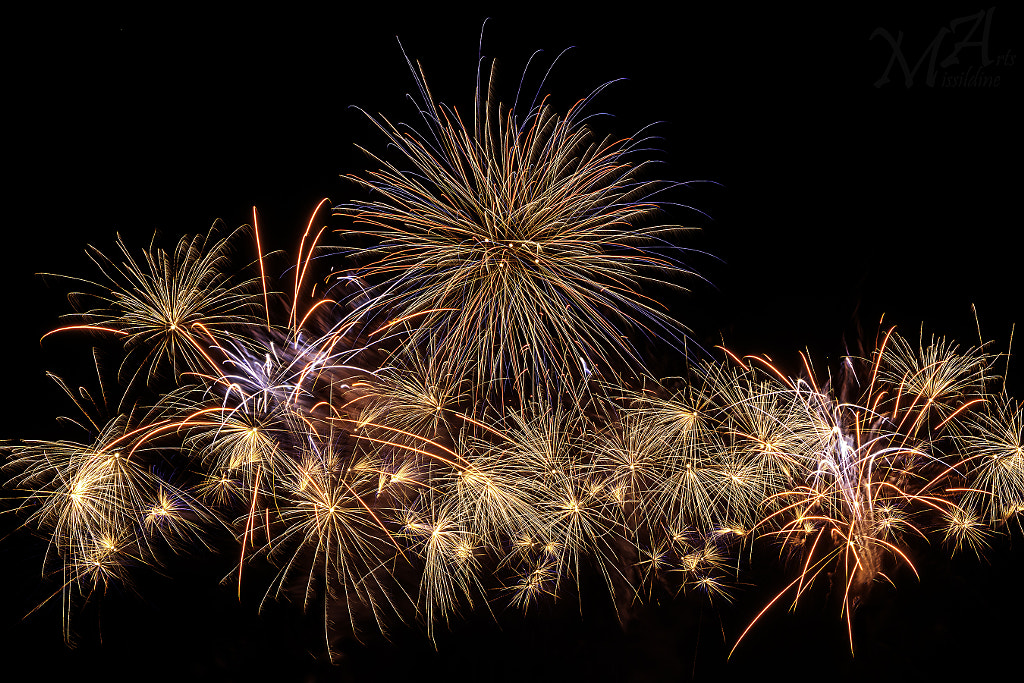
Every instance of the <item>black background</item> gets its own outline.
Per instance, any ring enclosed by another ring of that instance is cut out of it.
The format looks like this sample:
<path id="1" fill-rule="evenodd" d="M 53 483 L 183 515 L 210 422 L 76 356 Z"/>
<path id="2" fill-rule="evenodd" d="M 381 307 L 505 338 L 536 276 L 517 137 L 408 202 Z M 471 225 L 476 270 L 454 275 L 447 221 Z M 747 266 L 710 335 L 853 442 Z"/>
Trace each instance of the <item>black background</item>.
<path id="1" fill-rule="evenodd" d="M 378 151 L 384 141 L 356 107 L 412 123 L 414 85 L 396 36 L 410 59 L 420 60 L 437 99 L 470 113 L 481 28 L 487 16 L 482 53 L 499 58 L 501 90 L 509 101 L 534 50 L 533 82 L 566 47 L 545 88 L 562 111 L 605 81 L 623 78 L 597 99 L 595 127 L 626 136 L 653 122 L 662 178 L 696 182 L 667 197 L 705 213 L 668 206 L 668 220 L 703 230 L 680 241 L 697 252 L 686 259 L 708 281 L 669 303 L 705 347 L 722 342 L 740 353 L 767 353 L 795 372 L 798 350 L 806 348 L 823 366 L 852 346 L 858 321 L 870 340 L 882 315 L 913 339 L 920 329 L 976 344 L 974 304 L 986 339 L 1005 351 L 1012 323 L 1021 322 L 1019 229 L 1021 87 L 1023 70 L 1020 13 L 1009 4 L 992 9 L 988 56 L 1016 55 L 1015 63 L 986 66 L 999 87 L 942 87 L 949 77 L 981 65 L 981 50 L 969 46 L 927 86 L 927 59 L 908 88 L 897 65 L 878 88 L 893 49 L 873 30 L 904 31 L 903 49 L 912 67 L 944 25 L 990 6 L 969 4 L 820 9 L 732 6 L 566 10 L 517 4 L 452 14 L 438 8 L 339 4 L 329 7 L 189 11 L 176 4 L 143 12 L 94 9 L 13 14 L 4 23 L 7 216 L 0 249 L 9 404 L 2 417 L 2 438 L 47 438 L 55 416 L 74 410 L 42 374 L 49 369 L 88 380 L 88 342 L 39 338 L 68 310 L 62 286 L 34 275 L 43 271 L 92 276 L 83 247 L 111 248 L 116 233 L 141 248 L 157 228 L 167 238 L 204 230 L 218 217 L 231 227 L 249 222 L 255 204 L 269 246 L 294 250 L 311 211 L 322 196 L 339 203 L 357 196 L 355 185 L 338 177 L 367 167 L 356 143 Z M 141 576 L 139 596 L 118 593 L 87 609 L 77 622 L 82 643 L 72 652 L 61 643 L 59 605 L 53 602 L 23 621 L 21 617 L 49 594 L 38 580 L 44 545 L 20 535 L 0 541 L 4 583 L 0 668 L 55 677 L 225 680 L 520 679 L 727 680 L 756 675 L 888 680 L 1016 671 L 1024 566 L 1018 533 L 1014 549 L 1004 537 L 985 561 L 932 548 L 916 557 L 923 579 L 899 574 L 898 590 L 881 587 L 855 623 L 857 654 L 852 658 L 836 612 L 810 600 L 791 615 L 777 607 L 728 663 L 724 653 L 780 582 L 768 551 L 755 558 L 760 586 L 741 589 L 735 605 L 717 613 L 684 604 L 654 610 L 624 631 L 593 600 L 581 621 L 571 610 L 524 622 L 511 614 L 500 618 L 505 631 L 473 621 L 455 627 L 436 652 L 420 635 L 398 628 L 393 643 L 348 648 L 340 667 L 317 663 L 316 619 L 302 620 L 297 607 L 272 607 L 257 617 L 258 586 L 238 598 L 214 579 L 232 558 L 177 561 L 169 577 Z M 945 37 L 939 59 L 950 53 L 955 37 Z M 672 359 L 656 358 L 651 365 L 669 371 Z M 5 514 L 4 534 L 17 524 Z"/>

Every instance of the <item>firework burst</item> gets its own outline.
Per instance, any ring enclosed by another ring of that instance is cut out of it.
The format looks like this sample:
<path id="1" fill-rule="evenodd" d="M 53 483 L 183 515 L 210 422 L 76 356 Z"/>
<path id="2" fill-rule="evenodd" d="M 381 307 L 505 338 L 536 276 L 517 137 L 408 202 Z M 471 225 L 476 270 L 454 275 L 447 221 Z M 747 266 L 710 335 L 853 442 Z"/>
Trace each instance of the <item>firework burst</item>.
<path id="1" fill-rule="evenodd" d="M 62 596 L 65 637 L 71 641 L 71 617 L 75 600 L 116 585 L 130 585 L 130 566 L 158 564 L 163 549 L 175 552 L 194 545 L 205 545 L 203 530 L 214 521 L 214 515 L 189 492 L 158 472 L 165 455 L 162 449 L 143 445 L 139 436 L 151 427 L 143 419 L 141 427 L 130 415 L 120 414 L 105 420 L 101 417 L 106 407 L 83 388 L 76 395 L 61 379 L 51 376 L 80 409 L 84 422 L 68 419 L 93 437 L 87 440 L 33 440 L 11 447 L 4 470 L 16 472 L 7 482 L 19 495 L 18 509 L 31 510 L 24 524 L 49 540 L 43 568 L 43 574 L 57 576 L 61 587 L 53 594 Z"/>
<path id="2" fill-rule="evenodd" d="M 468 127 L 457 111 L 435 102 L 421 73 L 415 73 L 426 132 L 371 117 L 399 158 L 392 163 L 370 156 L 380 167 L 355 181 L 371 190 L 374 200 L 338 206 L 337 211 L 363 225 L 376 242 L 361 273 L 376 286 L 369 305 L 374 315 L 409 322 L 407 346 L 417 347 L 429 340 L 433 350 L 454 372 L 475 378 L 474 387 L 490 387 L 495 378 L 524 397 L 537 385 L 552 385 L 606 370 L 615 360 L 635 364 L 638 358 L 626 335 L 633 330 L 676 338 L 682 330 L 659 305 L 636 289 L 637 281 L 657 281 L 676 286 L 691 273 L 668 256 L 664 236 L 680 231 L 677 226 L 647 226 L 659 207 L 652 197 L 667 184 L 645 179 L 646 163 L 635 160 L 644 140 L 596 138 L 584 112 L 601 88 L 560 116 L 545 102 L 523 113 L 497 102 L 493 68 L 486 84 L 479 82 L 473 120 Z"/>
<path id="3" fill-rule="evenodd" d="M 249 291 L 255 280 L 234 281 L 226 267 L 229 261 L 231 243 L 240 230 L 218 239 L 214 237 L 216 225 L 204 235 L 184 236 L 170 253 L 152 243 L 139 261 L 119 236 L 116 245 L 124 260 L 119 263 L 94 247 L 89 247 L 88 256 L 100 271 L 106 284 L 82 280 L 91 289 L 68 295 L 72 302 L 95 301 L 95 306 L 69 316 L 80 322 L 53 331 L 88 330 L 122 336 L 126 355 L 121 369 L 129 387 L 142 372 L 149 383 L 155 379 L 163 363 L 169 363 L 175 378 L 183 371 L 209 366 L 208 347 L 233 329 L 252 321 L 253 299 Z"/>
<path id="4" fill-rule="evenodd" d="M 820 576 L 830 576 L 840 600 L 853 648 L 852 615 L 879 578 L 894 585 L 893 565 L 904 565 L 916 575 L 909 538 L 937 532 L 955 549 L 981 550 L 986 536 L 977 502 L 1003 494 L 1013 500 L 1015 490 L 987 476 L 984 454 L 1012 447 L 1015 425 L 983 411 L 991 400 L 986 373 L 994 359 L 980 348 L 961 349 L 943 339 L 921 340 L 916 348 L 892 329 L 886 333 L 869 359 L 845 358 L 837 386 L 819 385 L 806 358 L 807 378 L 791 379 L 777 375 L 785 388 L 770 392 L 785 396 L 790 408 L 765 413 L 786 435 L 788 462 L 802 464 L 800 475 L 770 499 L 774 502 L 758 526 L 774 529 L 770 532 L 799 563 L 800 573 L 783 594 L 793 589 L 796 602 Z M 980 449 L 965 459 L 957 445 Z M 968 476 L 977 486 L 964 489 Z M 996 502 L 988 510 L 1002 510 Z"/>

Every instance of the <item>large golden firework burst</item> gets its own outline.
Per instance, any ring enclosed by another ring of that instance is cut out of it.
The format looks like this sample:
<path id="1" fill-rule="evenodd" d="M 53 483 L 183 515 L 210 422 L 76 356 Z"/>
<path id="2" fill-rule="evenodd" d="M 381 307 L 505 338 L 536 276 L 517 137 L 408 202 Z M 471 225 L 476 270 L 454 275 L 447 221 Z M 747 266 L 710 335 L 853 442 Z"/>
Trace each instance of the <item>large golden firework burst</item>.
<path id="1" fill-rule="evenodd" d="M 452 369 L 474 375 L 477 388 L 493 387 L 492 379 L 525 395 L 538 385 L 550 386 L 605 370 L 613 363 L 635 364 L 639 358 L 628 337 L 631 332 L 679 339 L 683 328 L 668 315 L 666 307 L 641 293 L 637 283 L 657 281 L 678 288 L 690 272 L 673 257 L 664 237 L 682 230 L 679 226 L 651 224 L 660 209 L 653 196 L 668 184 L 647 178 L 647 161 L 638 155 L 644 139 L 597 137 L 586 119 L 587 106 L 605 85 L 559 116 L 545 99 L 525 112 L 498 102 L 493 62 L 486 84 L 478 83 L 473 119 L 468 126 L 458 111 L 436 102 L 421 71 L 414 74 L 423 100 L 419 104 L 425 130 L 393 124 L 386 117 L 370 117 L 396 152 L 394 162 L 370 154 L 378 168 L 353 179 L 371 191 L 371 200 L 341 205 L 335 211 L 352 218 L 377 240 L 362 271 L 377 289 L 366 311 L 390 321 L 408 321 L 408 346 L 431 344 Z"/>

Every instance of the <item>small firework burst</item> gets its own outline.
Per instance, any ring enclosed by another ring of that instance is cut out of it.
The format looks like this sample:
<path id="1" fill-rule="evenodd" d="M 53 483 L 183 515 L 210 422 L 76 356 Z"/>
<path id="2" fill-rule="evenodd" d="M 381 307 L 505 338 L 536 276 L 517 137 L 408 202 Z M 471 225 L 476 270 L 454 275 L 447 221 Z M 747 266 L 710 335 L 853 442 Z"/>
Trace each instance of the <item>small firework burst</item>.
<path id="1" fill-rule="evenodd" d="M 969 480 L 964 497 L 965 508 L 982 513 L 993 526 L 1005 523 L 1024 508 L 1024 407 L 1004 394 L 997 395 L 988 411 L 975 413 L 969 430 L 960 437 L 965 457 L 964 467 L 968 468 Z"/>
<path id="2" fill-rule="evenodd" d="M 207 366 L 209 347 L 230 329 L 251 320 L 253 300 L 250 290 L 255 281 L 251 279 L 235 281 L 227 269 L 232 241 L 239 231 L 215 239 L 215 226 L 204 235 L 184 236 L 170 253 L 152 243 L 139 261 L 119 236 L 116 245 L 124 260 L 119 263 L 94 247 L 89 248 L 88 255 L 104 277 L 105 284 L 83 280 L 91 290 L 69 294 L 71 301 L 94 301 L 97 305 L 70 316 L 80 323 L 55 330 L 90 330 L 118 335 L 123 338 L 126 352 L 122 370 L 129 386 L 141 372 L 149 383 L 154 380 L 164 363 L 169 363 L 175 378 L 187 369 Z"/>

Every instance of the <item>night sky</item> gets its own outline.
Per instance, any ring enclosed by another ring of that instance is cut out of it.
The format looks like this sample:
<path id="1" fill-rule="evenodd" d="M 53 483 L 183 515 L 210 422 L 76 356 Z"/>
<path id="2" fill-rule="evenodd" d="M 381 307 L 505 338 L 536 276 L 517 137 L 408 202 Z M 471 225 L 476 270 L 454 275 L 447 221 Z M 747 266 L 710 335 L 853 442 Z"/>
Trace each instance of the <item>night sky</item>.
<path id="1" fill-rule="evenodd" d="M 339 177 L 369 166 L 356 144 L 379 152 L 384 138 L 357 108 L 414 124 L 417 112 L 405 96 L 416 88 L 404 58 L 420 61 L 436 99 L 470 114 L 482 22 L 484 55 L 499 61 L 499 90 L 511 101 L 533 51 L 532 84 L 564 49 L 543 90 L 562 111 L 606 81 L 620 79 L 594 102 L 595 129 L 629 136 L 649 124 L 661 178 L 695 182 L 667 193 L 666 221 L 702 229 L 680 239 L 688 264 L 703 276 L 687 296 L 659 293 L 703 347 L 723 343 L 740 353 L 766 353 L 796 373 L 802 348 L 823 366 L 855 346 L 858 324 L 871 341 L 882 315 L 913 340 L 920 329 L 976 345 L 975 304 L 984 337 L 1005 352 L 1012 323 L 1022 323 L 1020 268 L 1021 125 L 1024 48 L 1020 11 L 1009 5 L 927 4 L 915 10 L 863 6 L 812 11 L 778 7 L 702 9 L 679 1 L 661 13 L 624 2 L 620 11 L 571 12 L 517 5 L 443 17 L 424 3 L 412 11 L 381 3 L 302 10 L 189 12 L 171 4 L 164 12 L 41 11 L 5 19 L 5 108 L 8 116 L 5 246 L 0 250 L 9 402 L 1 420 L 0 439 L 48 438 L 56 416 L 74 411 L 44 374 L 45 370 L 89 380 L 88 340 L 39 340 L 69 310 L 62 283 L 38 278 L 39 271 L 92 276 L 84 247 L 111 248 L 117 232 L 138 249 L 158 230 L 166 240 L 207 229 L 218 217 L 230 228 L 250 221 L 254 204 L 270 247 L 295 249 L 310 212 L 323 196 L 338 204 L 361 195 L 354 184 Z M 501 615 L 502 632 L 482 618 L 456 625 L 437 651 L 414 629 L 395 628 L 394 642 L 345 647 L 346 659 L 336 668 L 313 659 L 322 648 L 314 617 L 304 621 L 296 606 L 271 606 L 257 617 L 258 583 L 239 602 L 232 586 L 216 586 L 233 558 L 179 558 L 164 573 L 139 572 L 139 595 L 116 593 L 85 609 L 75 623 L 82 643 L 71 652 L 61 642 L 59 604 L 49 604 L 22 622 L 21 617 L 58 587 L 38 582 L 45 544 L 22 534 L 0 541 L 5 596 L 1 600 L 0 667 L 50 680 L 69 675 L 124 680 L 573 680 L 733 680 L 765 674 L 840 680 L 950 679 L 961 672 L 991 674 L 1013 666 L 1024 611 L 1024 538 L 999 538 L 986 560 L 920 548 L 921 581 L 899 572 L 898 590 L 881 586 L 855 622 L 858 653 L 852 660 L 837 613 L 810 599 L 793 614 L 776 608 L 727 664 L 727 649 L 784 580 L 769 549 L 758 552 L 733 605 L 716 612 L 689 602 L 651 608 L 624 631 L 599 600 L 569 605 L 532 619 Z M 895 61 L 880 87 L 900 31 L 912 84 Z M 1009 371 L 1012 394 L 1024 396 L 1019 354 Z M 950 26 L 939 42 L 930 86 L 928 48 Z M 671 356 L 650 359 L 663 375 L 674 368 Z M 982 26 L 968 39 L 973 21 L 955 21 L 982 12 Z M 941 65 L 962 40 L 958 63 Z M 328 217 L 328 225 L 344 231 L 346 221 Z M 3 535 L 17 524 L 5 514 Z"/>

